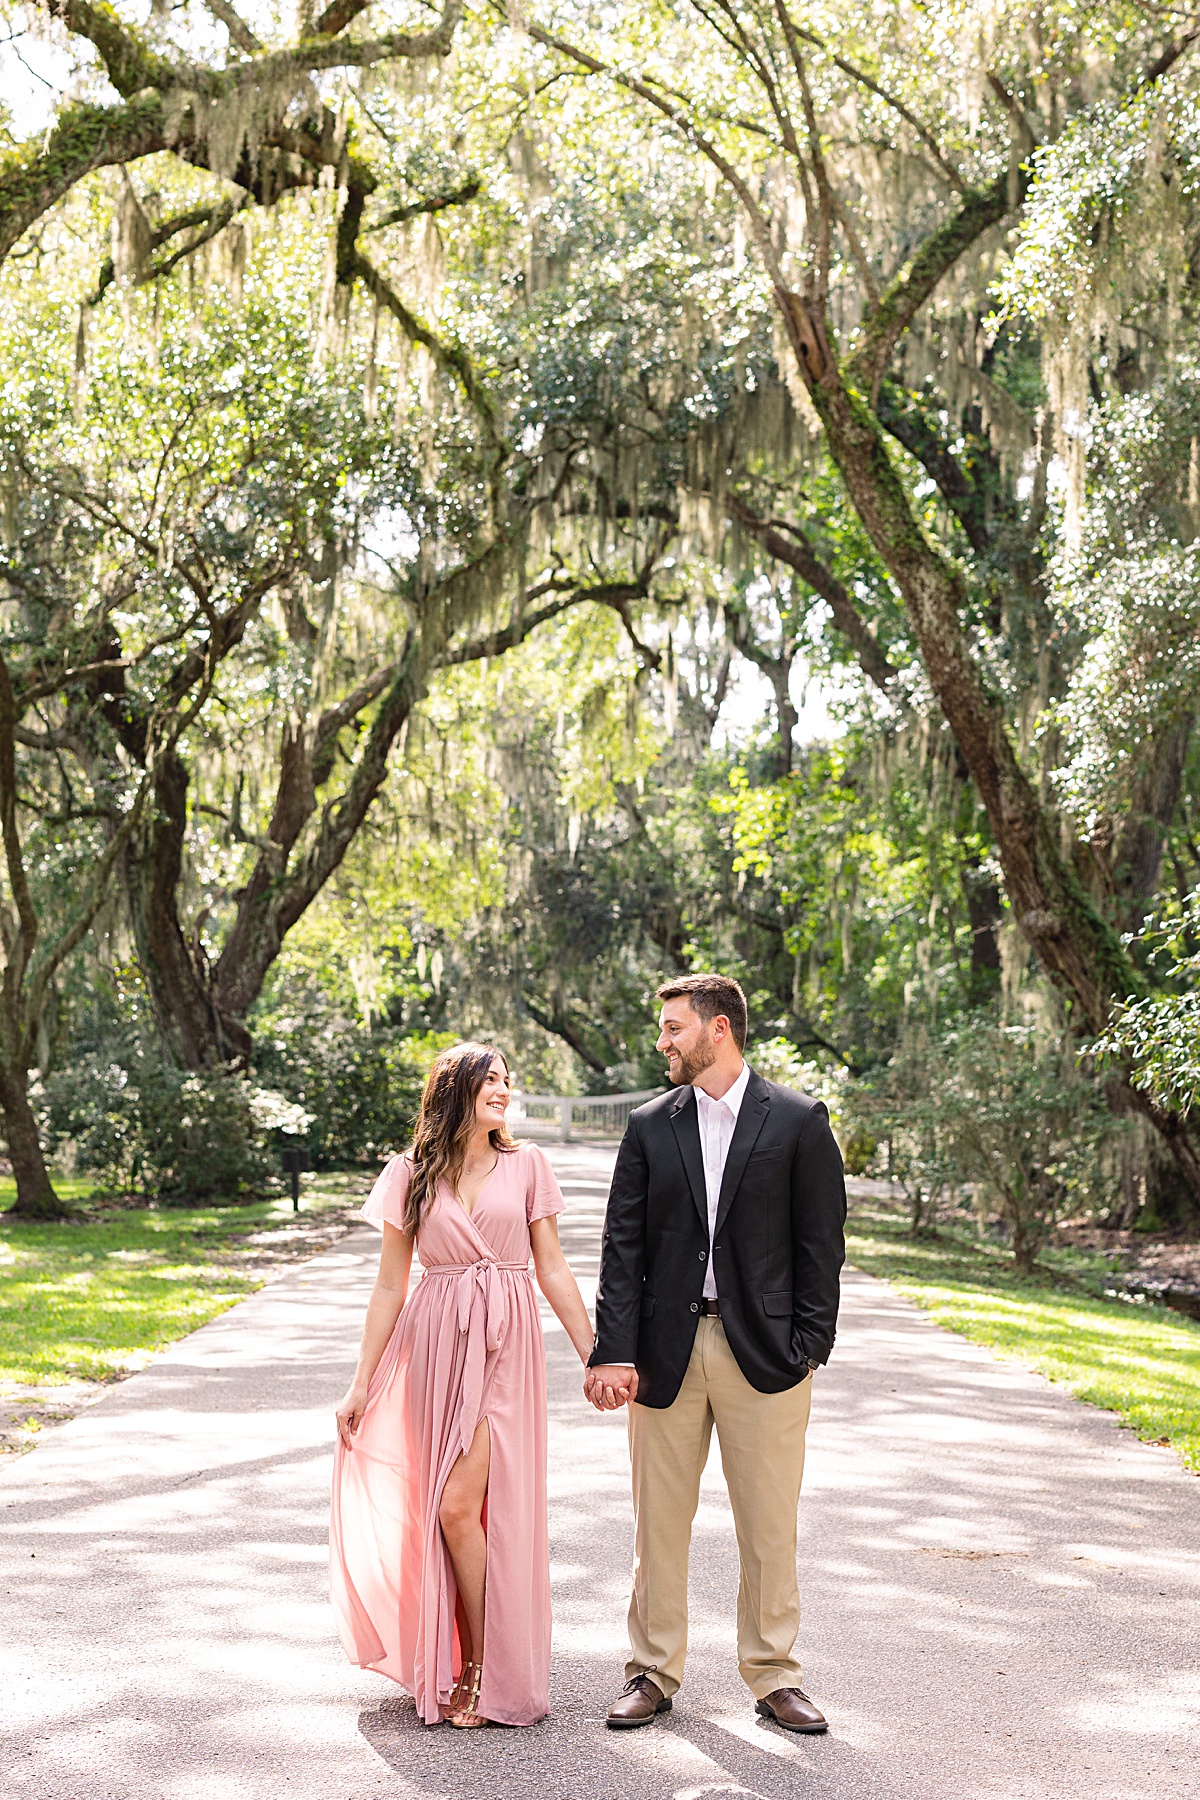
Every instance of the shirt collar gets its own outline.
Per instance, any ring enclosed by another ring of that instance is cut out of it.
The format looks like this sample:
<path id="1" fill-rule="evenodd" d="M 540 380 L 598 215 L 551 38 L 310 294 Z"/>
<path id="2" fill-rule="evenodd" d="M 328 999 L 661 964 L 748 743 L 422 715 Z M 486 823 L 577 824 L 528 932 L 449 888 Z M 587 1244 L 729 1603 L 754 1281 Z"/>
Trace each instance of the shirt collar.
<path id="1" fill-rule="evenodd" d="M 718 1102 L 703 1089 L 693 1084 L 698 1107 L 702 1109 L 718 1104 L 723 1104 L 729 1108 L 736 1123 L 747 1087 L 750 1073 L 750 1065 L 743 1060 L 741 1072 L 735 1081 Z"/>

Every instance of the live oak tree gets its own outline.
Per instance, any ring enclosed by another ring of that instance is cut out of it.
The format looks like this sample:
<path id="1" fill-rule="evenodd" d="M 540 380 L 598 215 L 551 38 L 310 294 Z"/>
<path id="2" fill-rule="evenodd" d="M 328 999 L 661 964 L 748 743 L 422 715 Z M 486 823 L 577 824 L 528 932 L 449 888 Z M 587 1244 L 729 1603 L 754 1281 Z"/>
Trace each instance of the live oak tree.
<path id="1" fill-rule="evenodd" d="M 230 7 L 213 9 L 230 37 L 225 55 L 206 44 L 206 60 L 162 23 L 137 28 L 108 8 L 64 6 L 54 14 L 74 42 L 94 45 L 108 82 L 155 126 L 129 137 L 130 111 L 64 102 L 54 130 L 12 151 L 0 187 L 9 194 L 12 231 L 26 230 L 20 257 L 43 254 L 37 223 L 74 182 L 108 161 L 122 164 L 113 254 L 100 258 L 80 313 L 79 358 L 86 364 L 88 320 L 198 265 L 210 245 L 227 250 L 229 284 L 241 284 L 247 225 L 322 180 L 332 185 L 333 213 L 312 207 L 314 236 L 329 245 L 327 311 L 340 323 L 363 292 L 375 306 L 371 357 L 381 317 L 394 323 L 440 385 L 455 389 L 474 457 L 452 469 L 475 509 L 458 564 L 421 547 L 419 623 L 398 654 L 352 683 L 344 699 L 314 716 L 297 708 L 278 739 L 280 774 L 268 813 L 248 831 L 239 788 L 225 814 L 228 835 L 258 856 L 233 889 L 236 913 L 215 960 L 179 917 L 189 778 L 182 758 L 164 759 L 154 773 L 154 803 L 123 859 L 140 955 L 162 1028 L 176 1055 L 189 1064 L 249 1055 L 245 1017 L 288 930 L 336 868 L 382 781 L 388 753 L 441 656 L 468 655 L 453 633 L 500 594 L 534 531 L 548 566 L 531 588 L 520 573 L 513 616 L 478 641 L 493 654 L 584 590 L 569 570 L 570 530 L 553 543 L 548 521 L 582 519 L 591 590 L 629 616 L 681 527 L 670 465 L 687 440 L 687 424 L 668 415 L 698 399 L 677 331 L 663 340 L 673 367 L 640 399 L 656 356 L 651 345 L 625 385 L 633 410 L 613 392 L 611 327 L 596 335 L 558 333 L 532 396 L 527 368 L 506 384 L 483 370 L 514 347 L 503 325 L 482 356 L 454 329 L 437 329 L 391 275 L 396 229 L 473 201 L 481 185 L 466 156 L 441 157 L 433 183 L 428 148 L 371 74 L 399 58 L 420 61 L 446 54 L 459 16 L 448 6 L 436 31 L 361 37 L 349 30 L 362 8 L 328 8 L 298 43 L 264 47 Z M 530 249 L 520 246 L 525 300 L 556 278 L 535 204 L 545 176 L 532 143 L 523 141 L 524 203 L 533 217 Z M 348 731 L 370 713 L 354 780 L 334 804 L 323 794 L 317 839 L 301 842 Z M 789 658 L 774 659 L 760 646 L 743 607 L 735 633 L 740 648 L 776 671 L 782 757 L 790 746 Z M 528 103 L 520 87 L 490 103 L 491 153 L 507 153 Z M 356 103 L 333 106 L 308 77 L 333 68 L 364 71 Z M 596 579 L 608 524 L 630 514 L 612 580 Z M 318 636 L 290 580 L 281 582 L 293 642 Z M 486 93 L 492 30 L 486 17 L 475 41 L 475 89 Z M 210 177 L 192 188 L 158 173 L 164 152 Z M 792 527 L 789 543 L 810 575 L 822 565 Z M 861 628 L 855 640 L 878 676 L 887 663 Z M 312 583 L 314 562 L 338 554 L 313 542 L 302 577 Z M 415 522 L 432 545 L 442 527 L 428 518 Z M 840 589 L 831 576 L 823 585 L 837 613 Z M 844 604 L 838 618 L 855 635 L 856 615 Z M 515 445 L 522 413 L 532 449 Z M 316 586 L 336 584 L 339 571 L 330 564 Z M 599 248 L 611 224 L 600 209 Z M 227 647 L 242 645 L 241 621 Z"/>
<path id="2" fill-rule="evenodd" d="M 553 489 L 569 475 L 561 448 L 543 493 L 535 459 L 515 457 L 494 396 L 464 346 L 419 317 L 359 241 L 472 199 L 479 185 L 466 174 L 431 193 L 414 192 L 411 140 L 395 149 L 386 126 L 369 128 L 377 165 L 357 149 L 353 114 L 328 107 L 307 76 L 334 67 L 363 69 L 446 53 L 458 14 L 451 6 L 434 32 L 346 37 L 360 7 L 327 8 L 298 46 L 266 51 L 230 7 L 216 8 L 232 46 L 202 68 L 192 47 L 169 44 L 156 24 L 139 31 L 108 8 L 77 7 L 56 13 L 69 34 L 95 45 L 108 79 L 128 104 L 116 108 L 66 101 L 46 138 L 14 149 L 0 174 L 13 240 L 25 229 L 21 259 L 62 253 L 38 225 L 74 183 L 105 163 L 122 163 L 113 255 L 99 257 L 81 312 L 77 356 L 86 386 L 89 332 L 118 305 L 127 324 L 139 293 L 194 278 L 197 257 L 216 244 L 229 289 L 241 286 L 247 247 L 241 220 L 333 176 L 334 204 L 310 207 L 313 242 L 330 260 L 315 353 L 333 357 L 357 289 L 374 309 L 367 369 L 343 367 L 311 401 L 318 410 L 348 373 L 375 414 L 375 350 L 381 313 L 416 354 L 413 380 L 397 365 L 386 401 L 395 426 L 405 408 L 423 416 L 424 460 L 444 474 L 391 495 L 400 535 L 416 540 L 382 578 L 392 616 L 375 655 L 328 693 L 329 644 L 378 600 L 379 579 L 363 581 L 353 531 L 371 506 L 321 520 L 310 502 L 363 472 L 381 493 L 377 432 L 368 431 L 340 469 L 312 473 L 312 496 L 291 487 L 295 540 L 244 601 L 217 618 L 204 648 L 209 664 L 247 650 L 268 666 L 281 655 L 253 641 L 268 592 L 275 599 L 293 661 L 306 665 L 265 730 L 278 766 L 265 818 L 250 819 L 239 776 L 224 809 L 224 830 L 244 862 L 228 929 L 211 957 L 197 925 L 187 932 L 180 915 L 189 783 L 187 758 L 175 751 L 154 758 L 151 804 L 122 855 L 135 937 L 160 1024 L 176 1055 L 188 1066 L 248 1056 L 245 1017 L 285 936 L 339 863 L 378 791 L 392 748 L 437 666 L 496 655 L 587 593 L 624 609 L 644 596 L 654 552 L 607 582 L 592 561 L 584 584 L 555 552 L 540 577 L 526 578 L 523 555 L 530 517 L 554 511 Z M 208 387 L 224 375 L 247 465 L 205 493 L 223 543 L 206 545 L 205 583 L 244 551 L 226 516 L 245 507 L 237 476 L 265 491 L 289 447 L 258 414 L 264 403 L 228 321 L 221 369 L 184 356 L 169 414 L 205 417 Z M 135 527 L 118 514 L 108 520 L 115 562 L 142 561 L 139 582 L 153 581 L 163 538 L 197 532 L 197 518 L 167 516 L 185 490 L 173 479 L 146 483 Z M 141 760 L 157 696 L 110 695 L 120 756 Z M 71 489 L 86 513 L 97 498 L 51 459 L 35 471 L 26 457 L 19 473 L 29 487 Z M 192 191 L 160 167 L 164 151 L 217 179 Z M 290 419 L 294 457 L 309 449 L 303 420 Z M 195 656 L 173 676 L 177 693 L 196 681 Z M 127 170 L 135 161 L 152 171 L 138 191 Z M 292 359 L 306 363 L 314 346 L 295 341 Z M 188 458 L 181 433 L 164 460 Z M 350 763 L 350 778 L 329 788 L 334 768 Z M 167 400 L 161 391 L 142 398 L 151 414 Z M 151 340 L 166 335 L 156 299 Z M 259 524 L 279 497 L 260 494 Z M 308 611 L 314 594 L 325 612 L 318 625 Z M 339 578 L 354 597 L 338 607 Z"/>
<path id="3" fill-rule="evenodd" d="M 900 597 L 924 675 L 984 807 L 1013 916 L 1083 1032 L 1103 1030 L 1114 999 L 1139 992 L 1145 981 L 1121 944 L 1119 923 L 1082 880 L 1043 777 L 1020 747 L 1002 682 L 1038 666 L 1062 680 L 1042 558 L 1047 447 L 1004 383 L 980 325 L 991 267 L 1003 256 L 1007 233 L 1019 228 L 1042 150 L 1073 120 L 1128 92 L 1153 92 L 1187 56 L 1196 34 L 1187 19 L 1013 9 L 997 12 L 982 36 L 973 10 L 886 8 L 869 16 L 775 0 L 682 0 L 644 12 L 636 28 L 594 19 L 587 7 L 531 16 L 527 29 L 546 66 L 602 85 L 630 131 L 652 118 L 687 144 L 740 209 L 743 230 L 769 289 L 784 356 L 812 411 L 822 445 Z M 1200 1197 L 1200 1155 L 1179 1114 L 1125 1089 L 1169 1144 L 1194 1197 Z M 1022 502 L 988 443 L 1031 472 Z M 910 473 L 915 460 L 939 506 L 920 505 Z M 711 486 L 719 508 L 735 469 L 720 468 Z M 1012 668 L 1011 645 L 1026 638 L 1026 669 Z M 772 524 L 756 512 L 748 527 L 762 538 Z"/>
<path id="4" fill-rule="evenodd" d="M 1189 590 L 1194 431 L 1175 355 L 1189 322 L 1188 22 L 1008 9 L 979 34 L 977 13 L 678 4 L 619 21 L 583 9 L 440 16 L 330 7 L 300 33 L 263 43 L 225 1 L 169 20 L 64 5 L 52 30 L 98 57 L 55 123 L 0 160 L 0 206 L 23 272 L 63 254 L 54 232 L 73 191 L 116 220 L 58 325 L 78 346 L 78 405 L 99 343 L 119 319 L 140 346 L 195 331 L 196 292 L 251 293 L 273 229 L 306 268 L 308 320 L 291 353 L 344 438 L 346 488 L 316 471 L 309 523 L 295 472 L 293 556 L 229 636 L 196 730 L 153 757 L 153 786 L 118 858 L 161 1030 L 186 1063 L 246 1059 L 249 1015 L 267 972 L 396 780 L 395 747 L 448 666 L 495 659 L 590 590 L 622 623 L 638 706 L 650 690 L 700 747 L 737 657 L 757 663 L 774 692 L 775 744 L 715 829 L 708 793 L 685 801 L 682 745 L 671 781 L 617 782 L 596 810 L 551 783 L 526 811 L 528 880 L 510 906 L 536 924 L 522 943 L 481 926 L 463 950 L 463 982 L 493 968 L 596 1077 L 628 1060 L 641 987 L 655 971 L 713 955 L 762 970 L 763 1016 L 854 1067 L 884 1047 L 901 995 L 964 941 L 947 908 L 968 914 L 966 994 L 997 975 L 997 858 L 1012 919 L 1087 1034 L 1153 975 L 1120 941 L 1156 901 L 1164 858 L 1186 861 L 1191 629 L 1171 598 Z M 831 764 L 793 749 L 795 664 L 831 654 L 863 695 L 855 748 Z M 930 922 L 923 939 L 872 915 L 850 873 L 855 854 L 891 893 L 892 854 L 851 848 L 876 832 L 921 842 L 930 876 L 904 874 Z M 1144 259 L 1114 174 L 1142 157 L 1146 234 L 1167 260 Z M 845 1000 L 871 956 L 894 960 L 887 1015 Z M 1162 1089 L 1146 1102 L 1147 1112 L 1196 1186 L 1196 1155 Z M 885 799 L 907 759 L 929 777 L 912 830 Z M 145 764 L 136 720 L 111 765 L 134 782 Z M 120 678 L 148 717 L 159 695 L 136 671 Z M 75 714 L 102 721 L 102 700 L 75 685 Z M 1155 542 L 1133 541 L 1150 496 Z M 62 482 L 52 455 L 35 479 Z"/>
<path id="5" fill-rule="evenodd" d="M 29 964 L 35 920 L 23 898 L 17 818 L 23 812 L 34 840 L 53 848 L 54 885 L 71 925 L 57 944 L 31 965 L 25 1029 L 11 1028 L 3 1105 L 21 1212 L 46 1212 L 56 1205 L 36 1147 L 21 1136 L 23 1078 L 32 1056 L 34 1023 L 50 1036 L 53 973 L 95 920 L 111 876 L 138 869 L 147 841 L 156 839 L 159 796 L 181 777 L 190 729 L 205 730 L 208 702 L 228 697 L 228 662 L 262 626 L 263 605 L 295 591 L 325 535 L 354 524 L 339 487 L 373 451 L 295 355 L 303 336 L 275 294 L 273 329 L 251 310 L 235 335 L 209 309 L 202 337 L 163 329 L 140 366 L 123 331 L 94 333 L 85 384 L 75 374 L 71 349 L 53 329 L 62 302 L 54 289 L 5 326 L 9 374 L 0 421 L 6 518 L 3 558 L 12 778 L 7 884 L 24 929 L 13 941 Z M 393 467 L 375 470 L 375 494 L 398 485 Z"/>
<path id="6" fill-rule="evenodd" d="M 20 1211 L 46 1217 L 61 1211 L 46 1167 L 29 1094 L 29 1073 L 45 1050 L 56 999 L 56 976 L 85 937 L 104 899 L 108 880 L 143 811 L 147 792 L 144 780 L 92 785 L 85 776 L 72 782 L 61 769 L 31 771 L 23 746 L 40 743 L 46 734 L 27 722 L 72 679 L 81 679 L 78 669 L 47 669 L 35 643 L 21 647 L 9 640 L 0 656 L 0 829 L 3 835 L 4 879 L 0 929 L 3 935 L 3 970 L 0 979 L 0 1100 Z M 186 719 L 155 721 L 157 746 L 168 749 Z"/>
<path id="7" fill-rule="evenodd" d="M 332 111 L 323 105 L 314 78 L 330 71 L 370 68 L 446 55 L 461 13 L 461 0 L 449 0 L 438 21 L 426 30 L 399 30 L 391 20 L 376 34 L 350 30 L 368 9 L 368 0 L 333 0 L 315 18 L 303 13 L 297 35 L 267 46 L 226 0 L 214 0 L 208 10 L 216 30 L 209 35 L 190 18 L 165 20 L 155 13 L 138 25 L 105 0 L 46 0 L 32 9 L 46 20 L 49 37 L 80 63 L 74 92 L 68 86 L 49 126 L 0 154 L 0 258 L 78 182 L 96 170 L 168 152 L 194 168 L 208 170 L 230 190 L 161 223 L 148 251 L 176 251 L 218 231 L 240 207 L 316 177 L 322 169 L 336 169 L 353 155 Z"/>

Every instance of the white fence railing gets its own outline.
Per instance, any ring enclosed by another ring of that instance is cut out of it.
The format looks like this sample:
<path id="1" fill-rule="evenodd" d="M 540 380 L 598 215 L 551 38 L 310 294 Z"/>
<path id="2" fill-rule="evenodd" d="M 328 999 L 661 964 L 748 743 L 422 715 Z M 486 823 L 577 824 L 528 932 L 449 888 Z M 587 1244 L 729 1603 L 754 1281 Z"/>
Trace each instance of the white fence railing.
<path id="1" fill-rule="evenodd" d="M 630 1110 L 664 1091 L 658 1088 L 629 1093 L 603 1096 L 571 1096 L 514 1094 L 508 1112 L 508 1124 L 514 1135 L 520 1137 L 554 1136 L 565 1142 L 592 1137 L 618 1137 L 623 1133 Z"/>

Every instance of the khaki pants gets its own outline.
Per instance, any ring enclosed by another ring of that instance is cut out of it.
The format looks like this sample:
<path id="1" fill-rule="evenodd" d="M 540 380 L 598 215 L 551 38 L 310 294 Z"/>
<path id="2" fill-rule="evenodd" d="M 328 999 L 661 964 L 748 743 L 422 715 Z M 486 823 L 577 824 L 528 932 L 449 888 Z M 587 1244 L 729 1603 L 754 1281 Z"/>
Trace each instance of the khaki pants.
<path id="1" fill-rule="evenodd" d="M 636 1528 L 633 1590 L 628 1618 L 631 1650 L 625 1679 L 647 1672 L 668 1698 L 680 1687 L 686 1657 L 688 1556 L 700 1482 L 715 1422 L 739 1546 L 740 1572 L 737 1611 L 738 1657 L 741 1676 L 757 1699 L 780 1688 L 800 1685 L 801 1671 L 791 1653 L 800 1623 L 796 1566 L 797 1516 L 812 1379 L 782 1393 L 764 1395 L 753 1388 L 739 1369 L 719 1318 L 702 1316 L 682 1388 L 669 1409 L 630 1405 L 628 1421 Z"/>

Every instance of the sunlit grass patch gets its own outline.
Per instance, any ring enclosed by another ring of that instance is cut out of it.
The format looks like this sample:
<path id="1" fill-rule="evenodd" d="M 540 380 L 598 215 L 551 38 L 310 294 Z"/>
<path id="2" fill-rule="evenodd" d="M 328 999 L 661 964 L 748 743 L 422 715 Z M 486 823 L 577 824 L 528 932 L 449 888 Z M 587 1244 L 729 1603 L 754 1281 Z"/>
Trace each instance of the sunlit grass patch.
<path id="1" fill-rule="evenodd" d="M 193 1209 L 89 1209 L 84 1222 L 49 1223 L 0 1220 L 0 1385 L 115 1379 L 143 1366 L 156 1351 L 203 1325 L 263 1283 L 261 1272 L 237 1264 L 251 1249 L 248 1238 L 279 1231 L 295 1223 L 288 1199 Z M 327 1192 L 307 1190 L 302 1218 L 347 1202 L 340 1180 Z"/>
<path id="2" fill-rule="evenodd" d="M 1001 1246 L 974 1243 L 965 1229 L 950 1227 L 935 1237 L 908 1238 L 901 1218 L 882 1207 L 860 1202 L 853 1208 L 848 1233 L 848 1258 L 858 1269 L 883 1277 L 927 1312 L 934 1322 L 1046 1376 L 1089 1403 L 1114 1411 L 1145 1440 L 1170 1442 L 1188 1466 L 1200 1473 L 1200 1324 L 1155 1304 L 1134 1305 L 1096 1293 L 1111 1265 L 1104 1253 L 1050 1252 L 1046 1270 L 1031 1279 L 1019 1276 Z"/>

